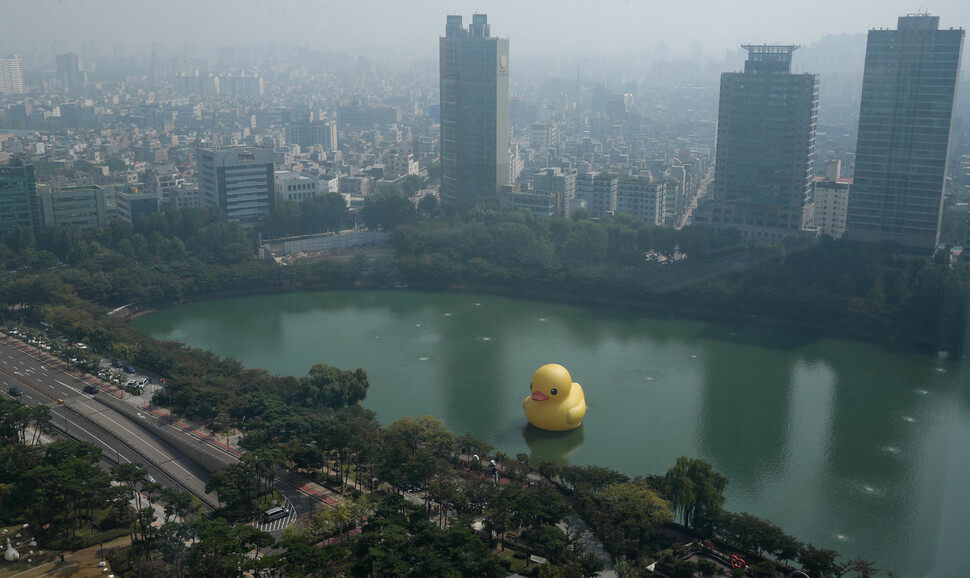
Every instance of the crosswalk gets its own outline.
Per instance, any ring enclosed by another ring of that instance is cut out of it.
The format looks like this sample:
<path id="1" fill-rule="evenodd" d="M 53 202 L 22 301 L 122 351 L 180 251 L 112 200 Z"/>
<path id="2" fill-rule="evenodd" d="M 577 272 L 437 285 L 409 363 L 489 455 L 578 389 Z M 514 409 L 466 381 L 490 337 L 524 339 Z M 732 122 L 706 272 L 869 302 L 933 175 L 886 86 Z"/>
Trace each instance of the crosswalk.
<path id="1" fill-rule="evenodd" d="M 283 507 L 288 509 L 288 513 L 285 517 L 270 521 L 259 521 L 253 524 L 258 529 L 270 533 L 279 532 L 296 522 L 298 515 L 296 510 L 290 502 L 288 499 Z"/>

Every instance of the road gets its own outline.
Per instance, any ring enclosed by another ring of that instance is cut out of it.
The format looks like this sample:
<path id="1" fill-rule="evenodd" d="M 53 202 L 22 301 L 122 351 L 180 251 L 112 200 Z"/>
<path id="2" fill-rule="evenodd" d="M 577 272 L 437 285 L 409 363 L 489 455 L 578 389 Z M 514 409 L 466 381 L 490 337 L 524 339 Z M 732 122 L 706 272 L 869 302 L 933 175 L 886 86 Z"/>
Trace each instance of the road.
<path id="1" fill-rule="evenodd" d="M 102 449 L 104 458 L 112 463 L 131 462 L 143 463 L 158 483 L 197 495 L 210 509 L 216 505 L 213 496 L 204 494 L 208 476 L 202 468 L 154 436 L 141 426 L 98 401 L 98 396 L 118 395 L 103 387 L 97 394 L 83 393 L 84 384 L 102 382 L 74 370 L 59 360 L 0 334 L 0 383 L 5 396 L 13 385 L 24 391 L 18 399 L 27 405 L 46 405 L 52 408 L 52 422 L 54 427 L 77 439 L 93 443 Z"/>
<path id="2" fill-rule="evenodd" d="M 101 396 L 112 396 L 130 403 L 134 409 L 150 401 L 150 397 L 133 397 L 75 369 L 61 360 L 10 337 L 0 332 L 0 381 L 4 396 L 13 385 L 24 391 L 17 399 L 28 405 L 46 405 L 51 407 L 53 425 L 59 430 L 77 439 L 90 442 L 101 448 L 105 460 L 111 464 L 130 462 L 141 463 L 160 484 L 197 495 L 210 510 L 218 506 L 215 495 L 205 493 L 205 486 L 209 476 L 205 470 L 150 432 L 152 421 L 161 419 L 150 411 L 132 410 L 138 417 L 136 421 L 98 401 Z M 290 514 L 285 518 L 268 522 L 256 522 L 256 526 L 279 537 L 282 529 L 296 521 L 301 514 L 310 513 L 323 504 L 319 496 L 314 496 L 279 477 L 275 487 L 284 497 Z M 85 384 L 97 384 L 100 390 L 97 394 L 83 393 Z M 227 451 L 227 461 L 236 461 L 236 457 Z"/>

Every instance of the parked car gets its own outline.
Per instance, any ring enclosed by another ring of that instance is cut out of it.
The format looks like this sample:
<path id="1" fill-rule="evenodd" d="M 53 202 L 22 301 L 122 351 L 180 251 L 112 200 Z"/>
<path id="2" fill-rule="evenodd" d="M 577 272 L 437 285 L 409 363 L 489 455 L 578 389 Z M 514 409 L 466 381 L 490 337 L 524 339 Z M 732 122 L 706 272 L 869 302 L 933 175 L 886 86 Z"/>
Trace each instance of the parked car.
<path id="1" fill-rule="evenodd" d="M 129 365 L 125 365 L 124 367 L 124 371 L 130 374 L 134 374 L 136 372 L 135 368 Z"/>
<path id="2" fill-rule="evenodd" d="M 24 393 L 23 392 L 19 387 L 14 386 L 9 388 L 8 393 L 12 396 L 20 396 Z"/>
<path id="3" fill-rule="evenodd" d="M 99 389 L 100 388 L 96 385 L 92 384 L 88 384 L 84 386 L 83 391 L 86 393 L 94 394 L 98 393 Z"/>

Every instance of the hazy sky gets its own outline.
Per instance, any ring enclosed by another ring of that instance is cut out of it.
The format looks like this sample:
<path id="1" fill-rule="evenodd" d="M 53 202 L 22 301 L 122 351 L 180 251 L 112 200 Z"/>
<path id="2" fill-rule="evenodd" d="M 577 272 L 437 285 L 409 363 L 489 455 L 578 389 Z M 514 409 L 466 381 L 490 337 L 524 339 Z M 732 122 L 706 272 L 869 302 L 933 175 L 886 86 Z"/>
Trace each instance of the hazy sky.
<path id="1" fill-rule="evenodd" d="M 686 53 L 693 42 L 701 42 L 704 52 L 718 56 L 742 43 L 784 42 L 808 45 L 827 34 L 862 33 L 877 27 L 895 28 L 897 16 L 921 10 L 941 16 L 941 27 L 970 27 L 970 0 L 819 0 L 813 1 L 768 0 L 445 0 L 231 0 L 0 0 L 0 53 L 25 52 L 32 47 L 48 52 L 55 42 L 80 54 L 83 42 L 96 42 L 100 55 L 110 55 L 113 43 L 124 42 L 134 51 L 158 41 L 171 51 L 191 42 L 203 56 L 217 45 L 244 43 L 294 43 L 315 48 L 379 53 L 379 49 L 404 50 L 417 57 L 435 57 L 447 14 L 462 14 L 467 22 L 474 11 L 487 13 L 493 36 L 509 37 L 512 54 L 579 51 L 604 53 L 652 51 L 659 41 L 667 44 L 672 52 Z"/>

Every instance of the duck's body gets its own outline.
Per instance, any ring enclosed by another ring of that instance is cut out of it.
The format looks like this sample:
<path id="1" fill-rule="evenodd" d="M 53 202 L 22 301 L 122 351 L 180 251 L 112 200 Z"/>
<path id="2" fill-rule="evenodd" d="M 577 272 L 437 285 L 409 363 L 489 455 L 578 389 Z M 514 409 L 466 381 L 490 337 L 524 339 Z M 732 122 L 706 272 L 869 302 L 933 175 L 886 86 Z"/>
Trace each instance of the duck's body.
<path id="1" fill-rule="evenodd" d="M 539 368 L 534 374 L 530 385 L 531 395 L 524 400 L 523 406 L 528 422 L 541 429 L 553 431 L 564 431 L 574 429 L 580 425 L 586 411 L 584 392 L 580 384 L 573 382 L 569 373 L 563 366 L 556 364 L 548 364 Z"/>

